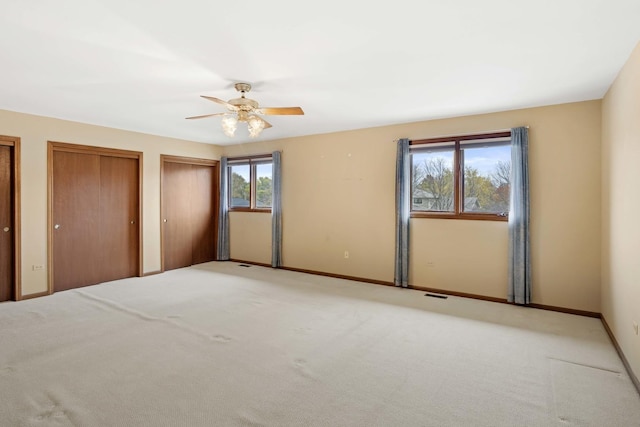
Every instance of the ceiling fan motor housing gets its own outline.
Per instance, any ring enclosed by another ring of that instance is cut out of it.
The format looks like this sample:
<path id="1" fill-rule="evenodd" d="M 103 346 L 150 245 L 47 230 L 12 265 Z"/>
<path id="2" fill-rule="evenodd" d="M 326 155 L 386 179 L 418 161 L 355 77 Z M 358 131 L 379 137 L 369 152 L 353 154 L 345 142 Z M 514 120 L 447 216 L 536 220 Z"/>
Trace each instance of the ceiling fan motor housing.
<path id="1" fill-rule="evenodd" d="M 251 111 L 257 108 L 258 108 L 258 102 L 254 100 L 242 97 L 241 98 L 237 98 L 229 100 L 228 103 L 238 108 L 243 111 Z"/>
<path id="2" fill-rule="evenodd" d="M 247 83 L 236 83 L 234 86 L 237 91 L 241 93 L 241 97 L 229 100 L 228 103 L 238 108 L 240 111 L 244 111 L 248 112 L 258 108 L 258 102 L 251 99 L 245 98 L 245 94 L 251 90 L 251 84 Z"/>

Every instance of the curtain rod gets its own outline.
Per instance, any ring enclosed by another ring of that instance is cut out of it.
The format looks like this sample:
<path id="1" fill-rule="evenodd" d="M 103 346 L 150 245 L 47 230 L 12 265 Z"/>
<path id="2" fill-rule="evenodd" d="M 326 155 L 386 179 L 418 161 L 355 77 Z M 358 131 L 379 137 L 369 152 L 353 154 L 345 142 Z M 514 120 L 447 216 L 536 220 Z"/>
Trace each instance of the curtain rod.
<path id="1" fill-rule="evenodd" d="M 261 159 L 267 159 L 272 157 L 273 152 L 269 152 L 271 153 L 260 154 L 242 155 L 230 157 L 227 157 L 228 162 L 231 161 L 235 161 Z M 281 151 L 279 150 L 274 150 L 277 151 Z"/>
<path id="2" fill-rule="evenodd" d="M 487 134 L 505 132 L 511 131 L 512 128 L 505 128 L 507 129 L 502 129 L 486 131 L 470 132 L 471 133 L 454 134 L 444 135 L 428 137 L 429 138 L 422 138 L 425 139 L 445 138 L 452 137 L 463 137 L 470 136 Z M 529 128 L 528 124 L 527 126 L 515 126 L 518 127 L 524 127 L 528 129 L 530 129 Z"/>

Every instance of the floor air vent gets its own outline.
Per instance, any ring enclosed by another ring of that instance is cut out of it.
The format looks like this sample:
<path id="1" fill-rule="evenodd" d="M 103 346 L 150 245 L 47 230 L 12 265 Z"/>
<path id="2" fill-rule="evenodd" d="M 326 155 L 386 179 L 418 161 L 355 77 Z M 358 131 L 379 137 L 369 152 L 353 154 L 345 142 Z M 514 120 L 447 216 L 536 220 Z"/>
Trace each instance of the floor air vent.
<path id="1" fill-rule="evenodd" d="M 442 295 L 430 293 L 426 293 L 425 296 L 436 298 L 445 299 L 449 298 L 445 295 Z"/>

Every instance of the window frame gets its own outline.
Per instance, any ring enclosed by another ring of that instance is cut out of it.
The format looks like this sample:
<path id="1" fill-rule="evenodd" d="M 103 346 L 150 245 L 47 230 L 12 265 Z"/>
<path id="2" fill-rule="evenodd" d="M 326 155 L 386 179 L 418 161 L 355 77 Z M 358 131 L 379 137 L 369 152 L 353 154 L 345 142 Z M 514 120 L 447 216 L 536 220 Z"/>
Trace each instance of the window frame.
<path id="1" fill-rule="evenodd" d="M 453 212 L 419 211 L 413 211 L 413 203 L 410 204 L 410 218 L 431 218 L 471 220 L 508 221 L 508 213 L 463 212 L 464 200 L 464 171 L 462 165 L 463 159 L 463 155 L 461 146 L 467 141 L 484 140 L 511 138 L 511 131 L 505 131 L 499 132 L 433 138 L 410 141 L 410 157 L 411 161 L 410 170 L 410 200 L 413 201 L 413 152 L 420 152 L 420 146 L 424 145 L 440 143 L 452 143 L 453 150 L 454 190 L 454 205 Z M 503 145 L 505 141 L 495 141 L 496 145 Z M 491 141 L 482 141 L 486 144 L 491 144 Z M 511 145 L 511 141 L 507 144 Z"/>
<path id="2" fill-rule="evenodd" d="M 271 213 L 273 207 L 257 207 L 257 201 L 256 197 L 257 193 L 257 166 L 264 164 L 273 164 L 273 158 L 271 154 L 268 155 L 261 155 L 227 158 L 227 202 L 230 212 L 248 212 Z M 233 207 L 231 202 L 232 200 L 232 166 L 249 165 L 249 193 L 250 207 Z M 272 181 L 273 184 L 273 176 Z"/>

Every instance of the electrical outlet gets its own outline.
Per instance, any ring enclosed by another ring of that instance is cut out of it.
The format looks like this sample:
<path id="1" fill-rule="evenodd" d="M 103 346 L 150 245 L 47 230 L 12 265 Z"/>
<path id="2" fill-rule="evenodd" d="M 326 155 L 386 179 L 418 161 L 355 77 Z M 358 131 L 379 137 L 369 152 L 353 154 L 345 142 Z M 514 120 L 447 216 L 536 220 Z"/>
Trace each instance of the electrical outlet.
<path id="1" fill-rule="evenodd" d="M 350 252 L 346 251 L 344 253 L 344 258 L 347 259 L 349 258 L 349 253 Z"/>
<path id="2" fill-rule="evenodd" d="M 33 271 L 37 271 L 45 269 L 43 265 L 33 265 L 32 268 Z"/>
<path id="3" fill-rule="evenodd" d="M 635 321 L 633 322 L 633 326 L 635 334 L 635 335 L 639 335 L 638 323 Z"/>

